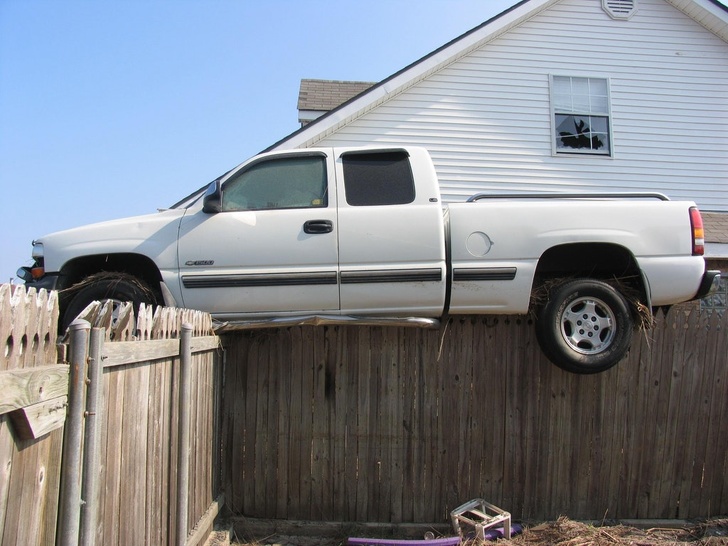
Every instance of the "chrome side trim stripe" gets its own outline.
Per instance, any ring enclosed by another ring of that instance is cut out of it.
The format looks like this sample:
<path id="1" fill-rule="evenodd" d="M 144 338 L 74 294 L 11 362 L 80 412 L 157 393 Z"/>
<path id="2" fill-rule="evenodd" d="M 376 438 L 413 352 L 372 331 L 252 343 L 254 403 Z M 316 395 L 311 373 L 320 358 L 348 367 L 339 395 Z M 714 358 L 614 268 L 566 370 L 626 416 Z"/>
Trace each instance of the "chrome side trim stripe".
<path id="1" fill-rule="evenodd" d="M 443 274 L 441 268 L 429 268 L 427 269 L 385 270 L 368 270 L 344 271 L 340 273 L 341 280 L 341 284 L 387 283 L 424 282 L 441 282 L 443 279 Z"/>
<path id="2" fill-rule="evenodd" d="M 183 275 L 182 280 L 184 288 L 228 288 L 251 287 L 297 286 L 310 285 L 335 285 L 338 281 L 336 272 L 302 273 L 268 274 L 230 275 Z M 441 282 L 443 278 L 443 271 L 439 268 L 429 268 L 425 269 L 369 270 L 344 271 L 340 273 L 341 284 L 390 283 L 427 282 Z"/>
<path id="3" fill-rule="evenodd" d="M 182 282 L 185 288 L 225 288 L 258 287 L 292 286 L 315 285 L 337 285 L 337 274 L 334 270 L 328 272 L 302 273 L 229 275 L 187 275 L 182 277 Z"/>
<path id="4" fill-rule="evenodd" d="M 514 280 L 516 275 L 517 267 L 502 267 L 500 268 L 465 268 L 455 269 L 453 273 L 453 279 L 455 282 L 462 281 L 491 281 Z"/>

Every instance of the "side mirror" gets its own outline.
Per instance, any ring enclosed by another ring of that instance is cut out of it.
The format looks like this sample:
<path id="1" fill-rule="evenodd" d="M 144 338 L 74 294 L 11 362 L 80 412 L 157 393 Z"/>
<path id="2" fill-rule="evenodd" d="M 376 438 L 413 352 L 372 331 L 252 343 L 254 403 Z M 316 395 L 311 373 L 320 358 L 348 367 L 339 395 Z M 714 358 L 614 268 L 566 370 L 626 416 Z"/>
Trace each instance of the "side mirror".
<path id="1" fill-rule="evenodd" d="M 220 180 L 216 180 L 209 185 L 203 197 L 203 212 L 210 214 L 218 213 L 222 211 L 222 192 Z"/>

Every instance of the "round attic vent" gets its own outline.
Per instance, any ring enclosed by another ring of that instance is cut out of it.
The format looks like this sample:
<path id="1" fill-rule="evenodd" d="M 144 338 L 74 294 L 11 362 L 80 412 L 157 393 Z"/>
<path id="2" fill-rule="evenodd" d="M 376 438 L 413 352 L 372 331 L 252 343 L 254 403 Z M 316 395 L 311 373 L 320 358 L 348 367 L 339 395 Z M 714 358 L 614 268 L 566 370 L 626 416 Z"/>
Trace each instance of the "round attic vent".
<path id="1" fill-rule="evenodd" d="M 605 12 L 607 12 L 613 19 L 629 19 L 637 10 L 637 0 L 602 0 L 602 6 Z"/>

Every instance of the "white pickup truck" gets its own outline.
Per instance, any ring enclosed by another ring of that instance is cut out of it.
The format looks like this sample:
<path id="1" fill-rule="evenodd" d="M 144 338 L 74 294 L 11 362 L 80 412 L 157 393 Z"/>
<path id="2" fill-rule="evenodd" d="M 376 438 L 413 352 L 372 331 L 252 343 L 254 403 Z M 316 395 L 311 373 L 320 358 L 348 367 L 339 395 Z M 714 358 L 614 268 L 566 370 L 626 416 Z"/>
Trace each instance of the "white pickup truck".
<path id="1" fill-rule="evenodd" d="M 437 325 L 439 317 L 458 314 L 535 314 L 538 341 L 549 360 L 575 373 L 594 373 L 611 367 L 627 353 L 638 318 L 638 307 L 646 311 L 704 296 L 718 279 L 718 272 L 705 270 L 702 220 L 694 203 L 669 201 L 662 195 L 476 195 L 467 202 L 442 206 L 436 173 L 428 152 L 420 147 L 306 149 L 263 154 L 250 159 L 177 204 L 158 213 L 85 226 L 44 236 L 33 243 L 34 265 L 18 271 L 29 287 L 60 289 L 64 328 L 93 300 L 108 299 L 180 306 L 208 311 L 228 328 L 299 324 L 356 323 Z"/>

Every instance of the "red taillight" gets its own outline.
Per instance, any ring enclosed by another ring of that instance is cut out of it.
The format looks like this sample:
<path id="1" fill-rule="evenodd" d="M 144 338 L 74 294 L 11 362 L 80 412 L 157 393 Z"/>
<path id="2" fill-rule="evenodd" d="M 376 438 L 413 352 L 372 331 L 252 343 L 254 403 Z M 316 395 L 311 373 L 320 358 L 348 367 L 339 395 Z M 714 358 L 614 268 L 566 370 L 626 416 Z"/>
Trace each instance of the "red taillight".
<path id="1" fill-rule="evenodd" d="M 697 256 L 703 256 L 705 248 L 705 239 L 703 221 L 700 213 L 697 207 L 690 207 L 689 211 L 692 231 L 692 255 Z"/>

